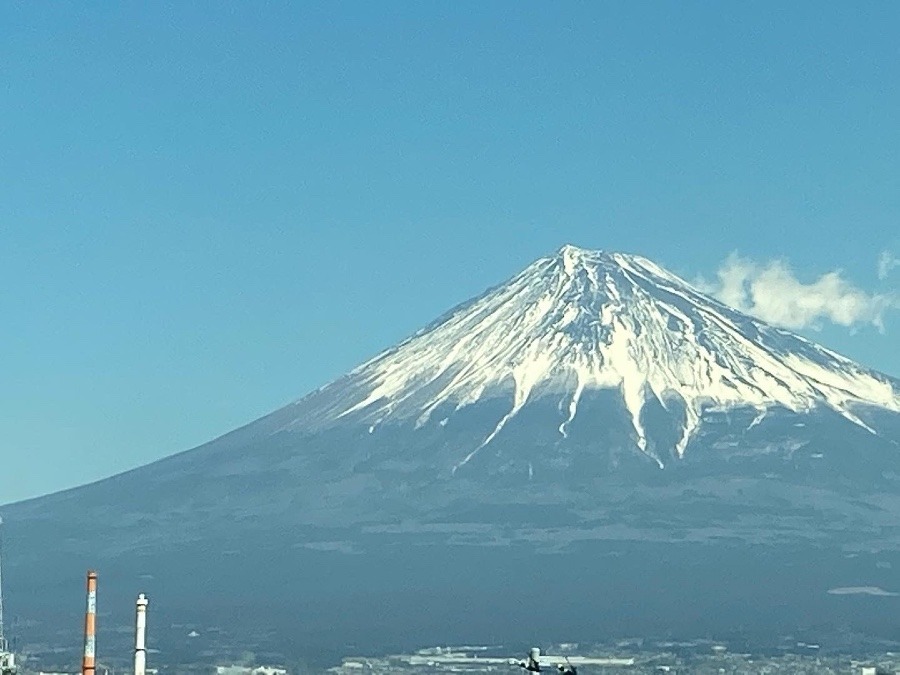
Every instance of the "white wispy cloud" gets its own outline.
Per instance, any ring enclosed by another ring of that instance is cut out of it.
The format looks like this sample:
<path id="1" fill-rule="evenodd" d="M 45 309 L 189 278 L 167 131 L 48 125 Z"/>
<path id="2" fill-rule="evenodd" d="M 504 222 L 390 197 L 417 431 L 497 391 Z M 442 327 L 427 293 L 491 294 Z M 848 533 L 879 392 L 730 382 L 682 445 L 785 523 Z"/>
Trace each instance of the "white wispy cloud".
<path id="1" fill-rule="evenodd" d="M 883 330 L 885 313 L 900 308 L 900 301 L 896 295 L 869 293 L 855 286 L 838 271 L 827 272 L 810 283 L 801 282 L 784 260 L 775 260 L 760 264 L 735 254 L 728 257 L 717 272 L 717 280 L 712 283 L 700 281 L 701 287 L 727 305 L 770 323 L 792 329 L 819 328 L 826 322 L 848 327 L 868 324 Z"/>
<path id="2" fill-rule="evenodd" d="M 879 256 L 877 266 L 877 272 L 879 280 L 885 280 L 891 273 L 893 269 L 900 266 L 900 259 L 891 252 L 887 250 L 883 250 Z"/>
<path id="3" fill-rule="evenodd" d="M 842 587 L 829 589 L 826 593 L 833 595 L 865 595 L 885 597 L 895 597 L 899 595 L 898 593 L 886 590 L 876 586 L 866 586 L 862 587 Z"/>

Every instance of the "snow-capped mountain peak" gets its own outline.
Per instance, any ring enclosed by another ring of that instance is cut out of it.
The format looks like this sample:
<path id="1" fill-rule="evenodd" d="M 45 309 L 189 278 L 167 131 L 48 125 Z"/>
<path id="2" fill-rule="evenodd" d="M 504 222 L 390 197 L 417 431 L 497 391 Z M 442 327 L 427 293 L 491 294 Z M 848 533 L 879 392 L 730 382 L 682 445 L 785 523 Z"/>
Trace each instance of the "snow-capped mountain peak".
<path id="1" fill-rule="evenodd" d="M 509 408 L 483 440 L 459 465 L 465 464 L 531 401 L 549 395 L 560 397 L 565 416 L 557 431 L 564 438 L 586 390 L 618 389 L 629 415 L 637 448 L 649 451 L 641 414 L 647 401 L 655 399 L 679 416 L 680 436 L 674 449 L 681 456 L 702 420 L 704 409 L 757 408 L 760 419 L 772 406 L 800 412 L 826 406 L 863 427 L 857 407 L 869 405 L 900 412 L 898 383 L 804 339 L 728 308 L 646 258 L 635 255 L 586 250 L 568 244 L 549 257 L 539 259 L 510 280 L 461 305 L 415 335 L 354 370 L 340 385 L 345 395 L 319 420 L 322 424 L 356 416 L 374 429 L 384 423 L 412 420 L 418 425 L 428 424 L 437 408 L 459 410 L 487 398 L 508 397 Z"/>

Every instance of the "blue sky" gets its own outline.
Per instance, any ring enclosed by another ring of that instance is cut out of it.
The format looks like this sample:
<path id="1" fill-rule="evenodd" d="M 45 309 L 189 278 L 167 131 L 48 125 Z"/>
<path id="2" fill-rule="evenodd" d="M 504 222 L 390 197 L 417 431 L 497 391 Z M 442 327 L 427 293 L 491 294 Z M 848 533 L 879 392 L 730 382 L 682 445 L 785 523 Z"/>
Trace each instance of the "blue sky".
<path id="1" fill-rule="evenodd" d="M 688 278 L 712 278 L 733 252 L 761 266 L 783 258 L 803 284 L 834 270 L 866 295 L 900 290 L 900 269 L 877 277 L 878 255 L 900 253 L 899 3 L 625 2 L 223 3 L 5 3 L 0 6 L 0 153 L 0 457 L 0 503 L 80 484 L 196 445 L 301 396 L 563 243 L 644 254 Z M 882 332 L 867 324 L 806 329 L 804 333 L 877 369 L 900 376 L 900 320 L 889 309 Z"/>

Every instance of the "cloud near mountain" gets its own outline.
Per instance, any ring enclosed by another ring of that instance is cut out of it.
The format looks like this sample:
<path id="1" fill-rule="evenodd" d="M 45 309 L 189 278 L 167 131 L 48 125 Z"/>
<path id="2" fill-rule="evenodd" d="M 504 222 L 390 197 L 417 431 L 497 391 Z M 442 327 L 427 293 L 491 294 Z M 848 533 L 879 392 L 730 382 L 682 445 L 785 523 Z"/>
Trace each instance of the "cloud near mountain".
<path id="1" fill-rule="evenodd" d="M 900 308 L 900 299 L 894 294 L 869 293 L 847 280 L 839 270 L 827 272 L 808 284 L 799 279 L 785 260 L 773 260 L 760 264 L 733 252 L 717 271 L 715 282 L 699 281 L 700 287 L 726 304 L 769 323 L 792 329 L 816 329 L 826 322 L 846 327 L 870 325 L 884 331 L 884 318 L 887 313 Z M 886 266 L 881 261 L 879 270 Z"/>
<path id="2" fill-rule="evenodd" d="M 879 256 L 877 264 L 877 273 L 879 280 L 886 280 L 895 268 L 900 267 L 900 259 L 889 250 L 883 250 Z"/>

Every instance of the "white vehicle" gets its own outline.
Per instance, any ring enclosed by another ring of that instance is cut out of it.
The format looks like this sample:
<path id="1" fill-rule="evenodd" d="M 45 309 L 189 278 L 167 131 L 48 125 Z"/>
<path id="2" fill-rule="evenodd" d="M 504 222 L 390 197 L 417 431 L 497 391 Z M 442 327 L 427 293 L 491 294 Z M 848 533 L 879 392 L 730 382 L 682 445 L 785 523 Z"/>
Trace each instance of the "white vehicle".
<path id="1" fill-rule="evenodd" d="M 532 647 L 529 652 L 526 660 L 522 661 L 510 660 L 510 665 L 515 665 L 522 668 L 528 672 L 543 672 L 540 665 L 540 658 L 541 654 L 539 648 Z M 557 670 L 564 675 L 577 675 L 577 669 L 568 662 L 568 658 L 566 657 L 567 664 L 557 664 Z"/>

